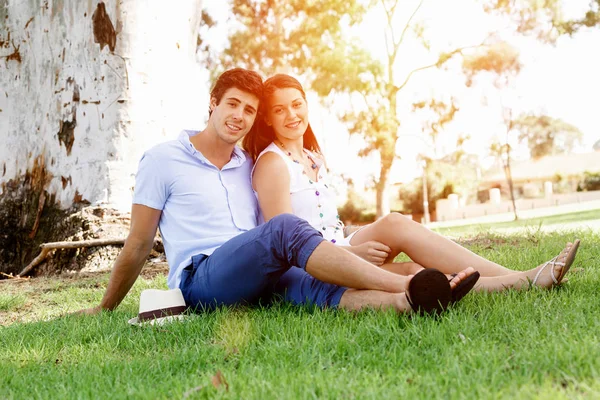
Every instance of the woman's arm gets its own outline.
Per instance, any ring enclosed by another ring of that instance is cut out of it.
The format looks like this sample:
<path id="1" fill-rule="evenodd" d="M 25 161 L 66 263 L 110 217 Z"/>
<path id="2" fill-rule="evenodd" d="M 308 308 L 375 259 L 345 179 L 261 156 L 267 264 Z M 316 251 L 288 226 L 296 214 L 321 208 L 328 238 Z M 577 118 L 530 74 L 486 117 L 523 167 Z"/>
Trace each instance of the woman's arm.
<path id="1" fill-rule="evenodd" d="M 388 258 L 391 251 L 389 247 L 382 243 L 375 241 L 367 241 L 360 244 L 347 246 L 339 246 L 371 263 L 377 266 L 382 266 Z"/>
<path id="2" fill-rule="evenodd" d="M 287 213 L 292 213 L 292 209 L 290 193 L 290 177 L 287 166 L 280 156 L 273 152 L 268 152 L 259 158 L 256 164 L 253 175 L 253 187 L 258 196 L 258 200 L 265 222 L 280 214 Z"/>

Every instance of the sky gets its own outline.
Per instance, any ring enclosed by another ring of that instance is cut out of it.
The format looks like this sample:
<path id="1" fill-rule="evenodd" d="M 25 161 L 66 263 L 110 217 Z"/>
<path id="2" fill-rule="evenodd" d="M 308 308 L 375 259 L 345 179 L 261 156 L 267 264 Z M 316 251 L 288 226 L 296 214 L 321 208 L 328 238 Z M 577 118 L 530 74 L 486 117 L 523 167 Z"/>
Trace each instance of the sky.
<path id="1" fill-rule="evenodd" d="M 408 111 L 412 102 L 429 97 L 448 100 L 452 96 L 457 97 L 461 110 L 440 137 L 439 151 L 451 151 L 458 134 L 468 134 L 471 138 L 464 147 L 467 151 L 482 155 L 484 166 L 492 164 L 492 157 L 486 157 L 488 147 L 494 136 L 503 133 L 500 110 L 502 104 L 510 104 L 517 115 L 521 112 L 545 113 L 577 126 L 584 134 L 582 146 L 574 151 L 589 152 L 593 144 L 600 139 L 600 129 L 597 115 L 600 110 L 600 59 L 597 55 L 600 42 L 600 29 L 579 32 L 573 38 L 561 37 L 555 45 L 543 45 L 535 39 L 512 35 L 508 21 L 491 17 L 483 12 L 478 2 L 470 0 L 428 0 L 416 15 L 424 24 L 432 43 L 431 52 L 424 51 L 416 42 L 409 42 L 401 50 L 402 60 L 394 70 L 397 79 L 402 80 L 411 69 L 434 62 L 439 51 L 480 43 L 491 28 L 520 50 L 521 61 L 524 66 L 519 75 L 507 88 L 499 91 L 483 78 L 467 89 L 463 75 L 456 72 L 427 71 L 413 75 L 408 85 L 401 93 L 399 104 Z M 362 144 L 359 137 L 349 137 L 348 132 L 335 116 L 336 110 L 322 107 L 317 97 L 309 92 L 308 97 L 311 122 L 326 156 L 330 169 L 335 173 L 352 177 L 359 186 L 370 180 L 369 175 L 377 174 L 378 166 L 376 157 L 360 160 L 356 155 Z M 396 150 L 400 159 L 393 167 L 391 181 L 406 182 L 419 175 L 420 171 L 416 158 L 419 153 L 432 153 L 431 147 L 418 137 L 421 133 L 421 120 L 405 111 L 400 117 L 402 122 L 399 141 Z M 380 28 L 382 12 L 373 12 L 365 18 L 363 25 L 353 33 L 377 57 L 384 55 L 383 38 Z M 204 4 L 207 10 L 221 25 L 208 39 L 217 46 L 226 44 L 228 9 L 226 1 L 206 0 Z M 569 0 L 564 10 L 567 16 L 578 16 L 589 4 L 587 0 Z M 401 15 L 407 16 L 418 2 L 406 1 L 407 9 Z M 460 71 L 459 61 L 449 65 Z M 344 107 L 346 103 L 336 102 L 337 107 Z M 398 26 L 403 26 L 404 21 L 398 20 Z"/>

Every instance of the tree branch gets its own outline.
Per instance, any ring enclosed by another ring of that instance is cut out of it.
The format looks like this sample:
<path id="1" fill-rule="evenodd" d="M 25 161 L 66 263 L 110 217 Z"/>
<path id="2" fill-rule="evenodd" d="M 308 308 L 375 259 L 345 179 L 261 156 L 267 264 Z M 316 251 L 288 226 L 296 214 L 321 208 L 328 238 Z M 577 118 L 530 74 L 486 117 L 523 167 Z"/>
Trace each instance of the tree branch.
<path id="1" fill-rule="evenodd" d="M 445 58 L 440 57 L 435 63 L 420 67 L 413 70 L 409 73 L 403 83 L 399 86 L 395 86 L 393 91 L 394 95 L 406 85 L 413 74 L 419 71 L 435 67 L 439 67 L 449 60 L 456 54 L 462 54 L 463 51 L 467 49 L 476 48 L 482 46 L 483 42 L 477 45 L 468 46 L 456 49 L 449 53 L 445 54 Z"/>
<path id="2" fill-rule="evenodd" d="M 394 53 L 395 46 L 394 31 L 392 25 L 393 12 L 394 6 L 391 11 L 388 9 L 384 0 L 381 0 L 382 7 L 383 7 L 386 14 L 387 20 L 387 30 L 389 33 L 390 38 L 388 40 L 388 34 L 384 28 L 384 34 L 386 49 L 387 54 Z M 392 44 L 390 48 L 390 42 L 389 44 L 390 39 Z"/>
<path id="3" fill-rule="evenodd" d="M 41 250 L 40 254 L 31 261 L 16 277 L 20 278 L 27 274 L 43 261 L 51 251 L 59 249 L 67 249 L 114 245 L 124 245 L 126 239 L 120 238 L 108 238 L 106 239 L 94 239 L 78 241 L 69 241 L 45 243 L 40 245 Z M 161 239 L 155 238 L 155 244 Z"/>
<path id="4" fill-rule="evenodd" d="M 409 27 L 412 20 L 424 2 L 424 0 L 421 0 L 418 5 L 415 9 L 410 17 L 407 22 L 405 26 L 399 39 L 398 43 L 394 43 L 395 47 L 397 48 L 403 41 L 405 34 Z"/>
<path id="5" fill-rule="evenodd" d="M 0 276 L 1 275 L 9 279 L 21 279 L 26 280 L 30 278 L 26 277 L 28 278 L 22 278 L 18 276 L 14 276 L 11 274 L 7 274 L 3 272 L 0 272 Z"/>

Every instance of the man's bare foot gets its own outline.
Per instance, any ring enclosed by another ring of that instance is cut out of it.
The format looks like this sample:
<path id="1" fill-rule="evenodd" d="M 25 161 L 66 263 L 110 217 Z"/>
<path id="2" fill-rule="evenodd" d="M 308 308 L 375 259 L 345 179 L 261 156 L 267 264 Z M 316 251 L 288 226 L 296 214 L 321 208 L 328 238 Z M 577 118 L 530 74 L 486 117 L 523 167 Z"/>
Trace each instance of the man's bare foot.
<path id="1" fill-rule="evenodd" d="M 569 242 L 559 255 L 550 260 L 531 270 L 527 274 L 533 285 L 545 288 L 550 288 L 561 283 L 561 281 L 573 262 L 580 242 L 578 240 L 574 243 Z"/>
<path id="2" fill-rule="evenodd" d="M 453 291 L 457 286 L 458 285 L 468 277 L 476 273 L 475 269 L 471 267 L 469 267 L 464 270 L 460 272 L 453 277 L 452 276 L 448 276 L 450 280 L 450 286 Z"/>
<path id="3" fill-rule="evenodd" d="M 411 309 L 416 312 L 422 314 L 436 314 L 440 313 L 446 309 L 452 300 L 452 293 L 450 285 L 445 275 L 435 268 L 427 268 L 422 270 L 411 278 L 407 289 L 404 294 L 407 301 Z"/>
<path id="4" fill-rule="evenodd" d="M 444 274 L 447 278 L 450 284 L 451 290 L 454 290 L 460 283 L 465 281 L 465 280 L 478 272 L 473 268 L 469 267 L 455 274 Z M 408 281 L 415 275 L 408 275 L 407 277 Z M 423 270 L 423 268 L 420 269 Z"/>
<path id="5" fill-rule="evenodd" d="M 451 303 L 455 303 L 459 301 L 471 291 L 479 280 L 481 274 L 473 268 L 469 267 L 464 270 L 456 274 L 453 274 L 449 284 L 451 288 L 451 294 L 452 296 Z"/>

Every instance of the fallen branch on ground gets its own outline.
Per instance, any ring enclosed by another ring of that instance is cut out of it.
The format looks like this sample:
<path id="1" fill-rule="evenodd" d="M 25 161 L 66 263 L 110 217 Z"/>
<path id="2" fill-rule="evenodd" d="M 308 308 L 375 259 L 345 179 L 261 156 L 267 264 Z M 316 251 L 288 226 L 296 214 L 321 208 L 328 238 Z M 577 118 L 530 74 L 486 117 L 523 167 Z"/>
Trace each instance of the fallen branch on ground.
<path id="1" fill-rule="evenodd" d="M 109 238 L 107 239 L 94 239 L 78 241 L 69 241 L 45 243 L 40 245 L 41 251 L 39 255 L 32 260 L 30 264 L 25 267 L 16 277 L 20 278 L 27 274 L 44 260 L 50 252 L 59 249 L 67 249 L 91 247 L 113 245 L 122 245 L 125 243 L 125 239 L 119 238 Z"/>
<path id="2" fill-rule="evenodd" d="M 28 278 L 24 278 L 17 276 L 15 276 L 11 274 L 7 274 L 3 272 L 0 272 L 0 275 L 7 277 L 9 279 L 21 279 L 26 280 L 30 278 L 26 277 Z"/>

